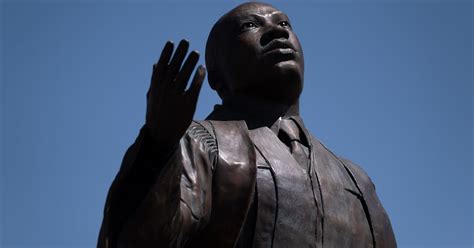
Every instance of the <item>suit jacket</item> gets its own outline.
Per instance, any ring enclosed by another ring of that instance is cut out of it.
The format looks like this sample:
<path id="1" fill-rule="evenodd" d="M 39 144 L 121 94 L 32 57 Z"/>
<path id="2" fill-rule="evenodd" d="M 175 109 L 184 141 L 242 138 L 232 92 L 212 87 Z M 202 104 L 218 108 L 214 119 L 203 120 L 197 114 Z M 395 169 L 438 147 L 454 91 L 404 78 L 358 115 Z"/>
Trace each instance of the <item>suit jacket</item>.
<path id="1" fill-rule="evenodd" d="M 160 152 L 153 149 L 146 128 L 142 129 L 136 141 L 127 151 L 120 170 L 110 188 L 105 208 L 103 221 L 99 236 L 98 247 L 235 247 L 245 243 L 244 247 L 397 247 L 389 219 L 376 194 L 374 185 L 364 171 L 352 162 L 335 155 L 307 131 L 299 117 L 292 117 L 301 127 L 310 144 L 309 169 L 305 171 L 295 169 L 295 160 L 284 151 L 282 144 L 271 130 L 265 126 L 249 128 L 244 121 L 214 112 L 207 121 L 193 122 L 177 147 L 170 154 L 157 156 Z M 256 211 L 250 211 L 257 204 Z"/>

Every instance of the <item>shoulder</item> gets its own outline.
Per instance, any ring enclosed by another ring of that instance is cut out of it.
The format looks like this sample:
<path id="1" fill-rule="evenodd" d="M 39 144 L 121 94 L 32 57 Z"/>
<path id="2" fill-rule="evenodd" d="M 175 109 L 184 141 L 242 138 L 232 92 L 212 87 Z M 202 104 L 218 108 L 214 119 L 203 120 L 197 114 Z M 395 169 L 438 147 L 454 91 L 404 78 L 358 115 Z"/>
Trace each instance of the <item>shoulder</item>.
<path id="1" fill-rule="evenodd" d="M 236 133 L 240 133 L 240 134 L 248 132 L 248 129 L 244 121 L 230 121 L 198 120 L 194 120 L 190 125 L 186 133 L 187 137 L 198 140 L 203 143 L 207 145 L 211 146 L 212 149 L 217 149 L 217 141 L 223 136 L 235 136 Z"/>
<path id="2" fill-rule="evenodd" d="M 187 137 L 195 140 L 200 143 L 201 143 L 205 146 L 207 151 L 213 153 L 217 151 L 217 145 L 214 130 L 212 126 L 209 122 L 203 121 L 198 121 L 194 120 L 190 125 L 186 133 Z"/>
<path id="3" fill-rule="evenodd" d="M 374 184 L 368 175 L 363 169 L 362 167 L 356 164 L 350 160 L 339 156 L 338 159 L 349 169 L 356 179 L 359 184 L 362 184 L 368 188 L 375 190 L 375 186 Z"/>
<path id="4" fill-rule="evenodd" d="M 375 186 L 366 172 L 360 166 L 348 159 L 335 155 L 332 151 L 327 148 L 318 140 L 311 135 L 312 142 L 316 153 L 321 156 L 326 156 L 326 158 L 337 159 L 350 175 L 358 187 L 362 194 L 362 199 L 366 207 L 369 220 L 372 224 L 374 236 L 378 247 L 396 247 L 396 242 L 389 218 L 378 197 L 375 188 Z"/>
<path id="5" fill-rule="evenodd" d="M 194 120 L 187 132 L 193 133 L 193 130 L 201 130 L 201 132 L 205 131 L 212 136 L 215 140 L 219 140 L 223 138 L 227 138 L 239 136 L 247 136 L 249 131 L 245 121 L 239 120 L 231 120 L 227 121 L 215 120 L 204 120 L 200 121 Z"/>
<path id="6" fill-rule="evenodd" d="M 201 121 L 195 120 L 190 125 L 182 142 L 185 147 L 187 143 L 196 143 L 203 147 L 205 151 L 209 153 L 212 158 L 216 162 L 215 158 L 220 157 L 224 157 L 228 159 L 235 157 L 241 157 L 243 153 L 252 153 L 253 147 L 249 137 L 248 129 L 244 121 L 221 121 L 207 120 Z M 237 161 L 239 159 L 233 158 Z"/>
<path id="7" fill-rule="evenodd" d="M 365 171 L 359 166 L 348 159 L 340 158 L 354 176 L 360 188 L 363 192 L 363 196 L 366 203 L 372 224 L 373 227 L 374 237 L 378 247 L 397 247 L 395 236 L 392 228 L 390 220 L 381 202 L 376 193 L 375 186 Z"/>
<path id="8" fill-rule="evenodd" d="M 332 151 L 328 148 L 320 141 L 312 135 L 310 135 L 312 143 L 316 153 L 320 156 L 326 156 L 336 160 L 343 165 L 354 178 L 354 179 L 358 185 L 363 185 L 365 189 L 376 189 L 372 181 L 368 175 L 363 169 L 363 168 L 350 160 L 343 157 L 337 155 Z"/>

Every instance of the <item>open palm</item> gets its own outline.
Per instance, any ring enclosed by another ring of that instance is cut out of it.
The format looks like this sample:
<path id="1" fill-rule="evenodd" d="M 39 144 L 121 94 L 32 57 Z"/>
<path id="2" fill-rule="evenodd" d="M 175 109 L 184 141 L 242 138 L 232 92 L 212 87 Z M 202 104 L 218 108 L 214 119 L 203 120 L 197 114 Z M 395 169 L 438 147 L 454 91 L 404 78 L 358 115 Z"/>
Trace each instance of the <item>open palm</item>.
<path id="1" fill-rule="evenodd" d="M 190 77 L 199 59 L 199 53 L 195 51 L 191 52 L 183 64 L 185 58 L 189 47 L 189 42 L 185 40 L 181 40 L 172 58 L 174 44 L 170 41 L 167 42 L 158 61 L 153 67 L 153 72 L 150 87 L 147 96 L 146 127 L 148 128 L 154 143 L 163 148 L 170 148 L 177 144 L 191 123 L 196 107 L 199 94 L 206 72 L 205 68 L 200 64 L 194 76 L 189 89 L 186 90 Z"/>

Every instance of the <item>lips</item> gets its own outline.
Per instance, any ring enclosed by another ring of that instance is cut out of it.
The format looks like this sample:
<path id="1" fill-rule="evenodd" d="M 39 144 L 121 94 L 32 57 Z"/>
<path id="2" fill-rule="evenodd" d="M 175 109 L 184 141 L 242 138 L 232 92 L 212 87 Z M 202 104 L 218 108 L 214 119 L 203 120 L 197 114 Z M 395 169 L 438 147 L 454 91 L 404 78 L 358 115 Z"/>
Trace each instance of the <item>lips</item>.
<path id="1" fill-rule="evenodd" d="M 270 42 L 263 48 L 262 53 L 264 61 L 264 63 L 269 64 L 274 64 L 285 61 L 293 60 L 297 58 L 297 53 L 295 48 L 288 40 L 284 39 L 275 39 Z"/>
<path id="2" fill-rule="evenodd" d="M 286 53 L 295 52 L 296 52 L 296 50 L 294 46 L 286 39 L 275 39 L 271 41 L 266 45 L 264 46 L 263 51 L 262 49 L 263 54 L 278 52 Z"/>

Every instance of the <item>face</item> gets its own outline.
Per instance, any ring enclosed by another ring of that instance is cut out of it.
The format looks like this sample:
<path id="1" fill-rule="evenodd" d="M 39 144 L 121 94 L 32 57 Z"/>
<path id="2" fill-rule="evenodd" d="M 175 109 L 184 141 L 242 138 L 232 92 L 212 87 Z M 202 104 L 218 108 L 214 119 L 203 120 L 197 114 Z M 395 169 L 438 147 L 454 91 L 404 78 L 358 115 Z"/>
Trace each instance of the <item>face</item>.
<path id="1" fill-rule="evenodd" d="M 297 101 L 302 90 L 304 67 L 303 51 L 296 35 L 293 31 L 289 18 L 282 12 L 269 5 L 258 3 L 247 3 L 237 7 L 221 19 L 223 23 L 219 53 L 217 54 L 223 78 L 231 94 L 238 94 L 251 95 L 278 102 L 291 103 Z"/>

